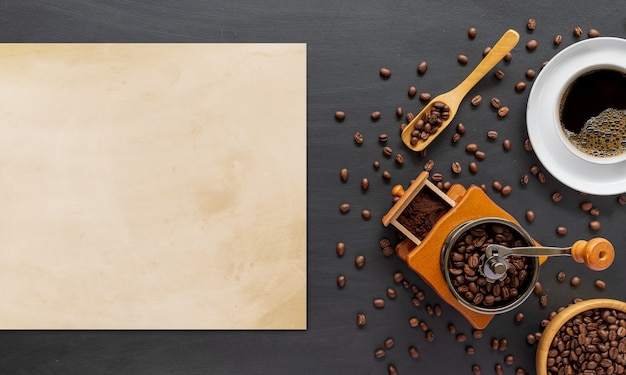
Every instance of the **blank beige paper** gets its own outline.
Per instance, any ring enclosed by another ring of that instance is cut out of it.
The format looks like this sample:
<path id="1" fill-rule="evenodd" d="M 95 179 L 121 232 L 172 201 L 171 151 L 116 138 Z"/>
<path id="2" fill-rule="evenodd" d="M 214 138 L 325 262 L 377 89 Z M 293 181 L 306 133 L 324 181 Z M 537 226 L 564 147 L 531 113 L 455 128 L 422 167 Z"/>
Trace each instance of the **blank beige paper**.
<path id="1" fill-rule="evenodd" d="M 0 297 L 0 329 L 306 329 L 306 44 L 1 44 L 0 49 Z"/>

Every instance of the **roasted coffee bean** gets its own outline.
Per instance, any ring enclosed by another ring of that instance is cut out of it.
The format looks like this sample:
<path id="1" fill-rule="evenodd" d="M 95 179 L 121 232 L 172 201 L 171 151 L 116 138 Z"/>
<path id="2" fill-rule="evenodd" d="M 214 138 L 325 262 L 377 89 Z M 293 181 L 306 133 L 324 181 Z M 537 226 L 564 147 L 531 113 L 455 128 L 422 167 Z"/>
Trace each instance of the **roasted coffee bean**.
<path id="1" fill-rule="evenodd" d="M 570 285 L 574 287 L 576 287 L 580 285 L 581 281 L 579 277 L 577 276 L 575 276 L 570 279 Z"/>
<path id="2" fill-rule="evenodd" d="M 389 338 L 384 341 L 384 347 L 387 349 L 391 349 L 395 344 L 395 340 L 393 338 Z"/>
<path id="3" fill-rule="evenodd" d="M 510 110 L 509 110 L 508 106 L 503 106 L 499 108 L 497 112 L 499 117 L 503 117 L 507 116 Z"/>
<path id="4" fill-rule="evenodd" d="M 526 83 L 522 81 L 519 81 L 515 86 L 515 91 L 518 92 L 523 92 L 526 88 Z"/>
<path id="5" fill-rule="evenodd" d="M 561 44 L 563 39 L 562 35 L 558 34 L 554 37 L 553 43 L 554 42 L 555 45 L 559 45 Z"/>
<path id="6" fill-rule="evenodd" d="M 422 75 L 425 74 L 428 68 L 428 63 L 425 61 L 423 61 L 419 63 L 417 69 L 418 74 Z"/>
<path id="7" fill-rule="evenodd" d="M 556 233 L 559 235 L 563 236 L 567 234 L 568 230 L 567 227 L 563 226 L 558 226 L 556 229 Z"/>
<path id="8" fill-rule="evenodd" d="M 431 180 L 434 182 L 439 182 L 443 181 L 443 175 L 440 173 L 435 173 L 431 175 Z"/>
<path id="9" fill-rule="evenodd" d="M 345 286 L 346 282 L 346 277 L 343 275 L 339 275 L 337 279 L 337 284 L 339 288 L 343 288 Z"/>
<path id="10" fill-rule="evenodd" d="M 595 38 L 600 36 L 600 32 L 598 30 L 594 29 L 590 29 L 587 34 L 589 38 Z"/>
<path id="11" fill-rule="evenodd" d="M 536 77 L 536 73 L 535 70 L 531 69 L 528 69 L 525 73 L 526 78 L 530 80 L 534 79 Z"/>
<path id="12" fill-rule="evenodd" d="M 356 132 L 354 135 L 354 141 L 358 144 L 362 144 L 364 142 L 364 138 L 362 134 L 360 132 Z"/>
<path id="13" fill-rule="evenodd" d="M 499 109 L 501 105 L 501 101 L 497 98 L 495 97 L 490 100 L 490 102 L 491 106 L 496 109 Z"/>
<path id="14" fill-rule="evenodd" d="M 470 355 L 474 355 L 475 353 L 476 352 L 474 347 L 470 345 L 466 346 L 465 350 L 466 354 Z"/>
<path id="15" fill-rule="evenodd" d="M 363 210 L 362 210 L 361 214 L 364 219 L 368 220 L 370 219 L 372 215 L 370 210 L 365 209 Z"/>
<path id="16" fill-rule="evenodd" d="M 395 162 L 399 165 L 403 165 L 405 160 L 402 154 L 396 154 L 395 158 Z"/>
<path id="17" fill-rule="evenodd" d="M 334 115 L 335 119 L 340 122 L 344 120 L 346 116 L 345 112 L 341 111 L 336 111 Z"/>
<path id="18" fill-rule="evenodd" d="M 348 213 L 350 210 L 350 204 L 348 203 L 342 203 L 339 208 L 342 213 Z"/>
<path id="19" fill-rule="evenodd" d="M 373 303 L 374 307 L 379 308 L 383 308 L 385 306 L 385 302 L 384 299 L 380 298 L 377 298 L 373 300 Z"/>
<path id="20" fill-rule="evenodd" d="M 579 37 L 582 36 L 583 32 L 582 28 L 578 27 L 576 27 L 573 29 L 573 33 L 575 37 Z"/>
<path id="21" fill-rule="evenodd" d="M 501 80 L 505 78 L 505 74 L 503 70 L 497 69 L 494 73 L 495 78 L 499 80 Z"/>
<path id="22" fill-rule="evenodd" d="M 469 163 L 469 171 L 474 174 L 478 172 L 478 164 L 475 162 L 473 161 Z"/>
<path id="23" fill-rule="evenodd" d="M 508 63 L 512 61 L 513 56 L 511 52 L 507 52 L 503 58 L 504 61 Z"/>
<path id="24" fill-rule="evenodd" d="M 620 195 L 617 199 L 619 204 L 622 205 L 626 205 L 626 195 Z"/>
<path id="25" fill-rule="evenodd" d="M 426 332 L 425 336 L 427 341 L 429 342 L 433 342 L 435 339 L 435 333 L 431 330 L 430 330 Z"/>
<path id="26" fill-rule="evenodd" d="M 472 331 L 472 335 L 475 339 L 479 339 L 483 337 L 483 331 L 479 329 L 475 329 Z"/>
<path id="27" fill-rule="evenodd" d="M 563 282 L 565 280 L 566 276 L 566 274 L 565 273 L 561 271 L 562 272 L 558 272 L 556 278 L 558 282 Z"/>
<path id="28" fill-rule="evenodd" d="M 386 350 L 382 348 L 375 350 L 374 355 L 375 358 L 380 359 L 385 357 L 386 355 Z"/>
<path id="29" fill-rule="evenodd" d="M 601 228 L 601 224 L 599 220 L 591 220 L 589 224 L 589 228 L 594 231 L 596 231 L 600 229 Z"/>
<path id="30" fill-rule="evenodd" d="M 504 370 L 502 365 L 501 364 L 497 364 L 494 366 L 494 370 L 496 374 L 497 375 L 502 375 L 504 374 Z"/>
<path id="31" fill-rule="evenodd" d="M 394 248 L 390 246 L 386 246 L 388 247 L 384 247 L 382 250 L 383 255 L 387 257 L 393 255 L 394 253 Z"/>
<path id="32" fill-rule="evenodd" d="M 426 171 L 431 172 L 433 170 L 435 163 L 433 160 L 428 160 L 425 164 L 423 168 Z"/>
<path id="33" fill-rule="evenodd" d="M 495 191 L 499 192 L 501 191 L 503 186 L 502 185 L 499 181 L 493 181 L 492 183 L 492 187 Z"/>
<path id="34" fill-rule="evenodd" d="M 543 287 L 541 283 L 540 282 L 536 282 L 533 290 L 535 295 L 539 296 L 543 294 Z"/>
<path id="35" fill-rule="evenodd" d="M 475 153 L 478 149 L 478 145 L 475 143 L 471 143 L 467 145 L 466 144 L 465 150 L 470 153 Z"/>
<path id="36" fill-rule="evenodd" d="M 366 260 L 365 256 L 362 255 L 358 255 L 355 259 L 355 264 L 357 268 L 361 268 L 365 265 L 366 261 Z"/>
<path id="37" fill-rule="evenodd" d="M 402 117 L 404 113 L 403 108 L 401 107 L 397 107 L 395 112 L 397 117 Z"/>
<path id="38" fill-rule="evenodd" d="M 390 147 L 389 146 L 385 146 L 382 151 L 384 156 L 389 157 L 393 154 L 393 149 Z"/>
<path id="39" fill-rule="evenodd" d="M 510 151 L 512 147 L 512 144 L 510 140 L 508 139 L 504 139 L 502 145 L 504 151 Z"/>
<path id="40" fill-rule="evenodd" d="M 561 201 L 563 197 L 561 193 L 560 192 L 556 192 L 552 194 L 551 198 L 553 202 L 559 202 Z"/>
<path id="41" fill-rule="evenodd" d="M 456 132 L 462 135 L 466 133 L 466 128 L 464 124 L 462 123 L 458 123 L 456 127 Z"/>
<path id="42" fill-rule="evenodd" d="M 530 345 L 534 345 L 536 342 L 537 341 L 535 335 L 533 334 L 528 334 L 526 337 L 526 342 Z"/>
<path id="43" fill-rule="evenodd" d="M 406 114 L 406 120 L 409 124 L 414 118 L 414 114 L 410 112 Z"/>
<path id="44" fill-rule="evenodd" d="M 448 332 L 451 334 L 456 334 L 456 327 L 453 323 L 449 323 L 448 326 Z"/>
<path id="45" fill-rule="evenodd" d="M 471 100 L 471 105 L 474 106 L 478 106 L 482 101 L 482 96 L 480 95 L 475 95 Z"/>
<path id="46" fill-rule="evenodd" d="M 349 173 L 348 169 L 344 168 L 343 167 L 340 171 L 340 179 L 344 182 L 348 181 Z"/>
<path id="47" fill-rule="evenodd" d="M 474 27 L 470 27 L 468 30 L 468 36 L 470 39 L 474 39 L 476 37 L 477 33 L 477 29 Z"/>
<path id="48" fill-rule="evenodd" d="M 432 96 L 430 93 L 426 92 L 422 92 L 421 94 L 420 92 L 419 99 L 422 101 L 426 102 L 430 100 Z"/>
<path id="49" fill-rule="evenodd" d="M 379 73 L 381 77 L 386 79 L 390 77 L 391 75 L 391 70 L 388 68 L 387 68 L 384 67 L 379 70 Z"/>
<path id="50" fill-rule="evenodd" d="M 366 315 L 363 313 L 358 313 L 357 316 L 356 321 L 358 326 L 361 327 L 365 326 L 366 322 Z"/>
<path id="51" fill-rule="evenodd" d="M 395 289 L 390 287 L 389 289 L 388 287 L 386 293 L 389 298 L 394 299 L 397 297 L 397 293 Z"/>
<path id="52" fill-rule="evenodd" d="M 525 139 L 524 142 L 524 150 L 528 152 L 534 151 L 530 140 L 529 139 Z"/>
<path id="53" fill-rule="evenodd" d="M 415 86 L 410 86 L 408 89 L 407 93 L 409 97 L 413 98 L 417 93 L 417 90 Z"/>
<path id="54" fill-rule="evenodd" d="M 540 306 L 544 308 L 547 307 L 548 303 L 548 299 L 547 295 L 543 294 L 545 295 L 541 295 L 539 299 Z"/>
<path id="55" fill-rule="evenodd" d="M 387 181 L 391 180 L 392 176 L 390 172 L 386 171 L 383 171 L 382 175 L 383 179 L 387 180 Z"/>
<path id="56" fill-rule="evenodd" d="M 490 46 L 486 46 L 488 47 L 485 47 L 482 53 L 483 57 L 484 57 L 491 51 L 491 47 Z"/>
<path id="57" fill-rule="evenodd" d="M 420 322 L 418 318 L 414 317 L 413 317 L 409 319 L 409 325 L 414 328 L 419 326 L 419 325 Z"/>
<path id="58" fill-rule="evenodd" d="M 422 331 L 427 332 L 429 329 L 428 324 L 424 321 L 420 321 L 419 326 Z"/>
<path id="59" fill-rule="evenodd" d="M 391 245 L 390 239 L 384 238 L 379 241 L 379 246 L 382 248 L 384 248 Z"/>
<path id="60" fill-rule="evenodd" d="M 598 289 L 602 290 L 606 288 L 606 282 L 605 282 L 602 280 L 599 279 L 594 282 L 594 286 Z"/>
<path id="61" fill-rule="evenodd" d="M 378 161 L 374 161 L 373 164 L 373 168 L 375 169 L 379 169 L 380 165 L 380 162 Z"/>
<path id="62" fill-rule="evenodd" d="M 439 304 L 435 304 L 434 306 L 434 310 L 435 316 L 439 317 L 442 316 L 443 312 L 442 308 Z"/>
<path id="63" fill-rule="evenodd" d="M 537 40 L 533 39 L 530 39 L 526 44 L 526 49 L 529 51 L 533 51 L 537 48 L 538 44 Z"/>
<path id="64" fill-rule="evenodd" d="M 523 322 L 524 318 L 524 314 L 520 312 L 515 314 L 514 319 L 515 323 L 519 323 Z"/>
<path id="65" fill-rule="evenodd" d="M 462 170 L 461 164 L 458 162 L 453 162 L 451 166 L 452 171 L 456 174 L 460 174 Z"/>
<path id="66" fill-rule="evenodd" d="M 467 335 L 463 333 L 460 333 L 456 335 L 455 338 L 457 342 L 462 343 L 467 341 Z"/>
<path id="67" fill-rule="evenodd" d="M 501 191 L 501 195 L 506 196 L 508 196 L 512 191 L 512 187 L 509 185 L 505 185 L 507 186 L 503 186 Z"/>
<path id="68" fill-rule="evenodd" d="M 486 157 L 486 153 L 483 151 L 479 150 L 474 153 L 475 158 L 479 160 L 484 160 Z"/>
<path id="69" fill-rule="evenodd" d="M 540 182 L 538 183 L 544 184 L 546 181 L 546 177 L 544 173 L 544 172 L 541 171 L 537 173 L 537 180 Z"/>
<path id="70" fill-rule="evenodd" d="M 397 272 L 393 274 L 393 281 L 397 283 L 401 283 L 404 279 L 404 275 L 400 272 Z"/>
<path id="71" fill-rule="evenodd" d="M 418 350 L 414 347 L 412 346 L 410 347 L 409 347 L 408 351 L 411 358 L 415 359 L 419 358 L 420 355 Z"/>
<path id="72" fill-rule="evenodd" d="M 398 371 L 395 365 L 391 364 L 389 364 L 388 367 L 388 375 L 398 375 Z"/>
<path id="73" fill-rule="evenodd" d="M 526 369 L 525 371 L 523 368 L 517 368 L 515 371 L 515 375 L 527 375 Z"/>
<path id="74" fill-rule="evenodd" d="M 507 355 L 504 357 L 504 361 L 506 365 L 510 366 L 514 364 L 515 363 L 515 359 L 513 355 Z"/>
<path id="75" fill-rule="evenodd" d="M 472 371 L 473 375 L 481 375 L 482 373 L 481 367 L 479 365 L 475 364 L 473 365 L 472 366 Z"/>
<path id="76" fill-rule="evenodd" d="M 529 176 L 527 174 L 523 174 L 520 178 L 520 184 L 524 186 L 528 185 L 529 181 Z"/>
<path id="77" fill-rule="evenodd" d="M 371 120 L 376 121 L 380 119 L 381 117 L 381 112 L 379 111 L 375 111 L 370 114 Z"/>
<path id="78" fill-rule="evenodd" d="M 588 202 L 582 202 L 580 205 L 581 210 L 586 211 L 584 212 L 588 212 L 593 208 L 593 204 L 594 203 L 586 201 Z"/>
<path id="79" fill-rule="evenodd" d="M 491 348 L 494 350 L 499 350 L 500 346 L 500 341 L 498 339 L 494 338 L 492 338 L 491 343 Z"/>
<path id="80" fill-rule="evenodd" d="M 461 54 L 457 56 L 457 60 L 460 64 L 465 65 L 468 63 L 469 59 L 466 55 Z"/>
<path id="81" fill-rule="evenodd" d="M 536 20 L 531 18 L 527 22 L 527 29 L 533 31 L 531 30 L 535 30 L 536 26 Z"/>
<path id="82" fill-rule="evenodd" d="M 369 182 L 368 178 L 364 177 L 361 181 L 361 189 L 364 190 L 368 190 L 369 186 Z"/>
<path id="83" fill-rule="evenodd" d="M 378 141 L 382 143 L 384 143 L 388 141 L 388 135 L 385 133 L 381 133 L 378 137 Z"/>
<path id="84" fill-rule="evenodd" d="M 461 138 L 461 134 L 460 134 L 457 132 L 456 131 L 453 135 L 452 140 L 451 138 L 452 143 L 458 143 L 458 142 Z"/>
<path id="85" fill-rule="evenodd" d="M 343 242 L 338 242 L 336 246 L 336 252 L 338 256 L 343 256 L 345 253 L 345 243 Z"/>
<path id="86" fill-rule="evenodd" d="M 434 308 L 430 305 L 426 305 L 426 310 L 428 315 L 434 315 Z"/>
<path id="87" fill-rule="evenodd" d="M 488 139 L 493 140 L 497 139 L 498 135 L 498 132 L 493 130 L 489 131 L 488 130 L 487 135 Z"/>
<path id="88" fill-rule="evenodd" d="M 508 348 L 509 344 L 508 339 L 504 338 L 503 338 L 499 340 L 499 350 L 502 352 L 506 351 Z"/>

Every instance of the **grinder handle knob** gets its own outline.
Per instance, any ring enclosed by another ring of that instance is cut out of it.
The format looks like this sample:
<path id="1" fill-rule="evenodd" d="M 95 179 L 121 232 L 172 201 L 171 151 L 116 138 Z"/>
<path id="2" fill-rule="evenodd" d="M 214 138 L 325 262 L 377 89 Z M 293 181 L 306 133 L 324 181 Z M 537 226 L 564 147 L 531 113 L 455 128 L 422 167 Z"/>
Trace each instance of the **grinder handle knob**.
<path id="1" fill-rule="evenodd" d="M 613 245 L 606 239 L 598 237 L 587 241 L 583 240 L 579 240 L 574 243 L 571 248 L 571 255 L 574 260 L 579 263 L 584 263 L 589 268 L 595 271 L 600 271 L 609 267 L 612 263 L 614 259 L 615 253 Z"/>
<path id="2" fill-rule="evenodd" d="M 402 185 L 398 184 L 393 187 L 391 192 L 392 196 L 396 197 L 400 197 L 404 195 L 405 191 Z"/>

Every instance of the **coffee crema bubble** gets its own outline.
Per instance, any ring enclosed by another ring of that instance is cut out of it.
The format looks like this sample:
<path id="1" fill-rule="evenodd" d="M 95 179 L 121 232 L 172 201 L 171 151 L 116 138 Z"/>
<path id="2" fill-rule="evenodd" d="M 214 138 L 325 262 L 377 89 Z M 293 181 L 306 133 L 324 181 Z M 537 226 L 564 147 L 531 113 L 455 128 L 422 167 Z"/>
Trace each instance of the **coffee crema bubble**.
<path id="1" fill-rule="evenodd" d="M 607 69 L 598 69 L 586 73 L 575 79 L 565 91 L 561 99 L 560 112 L 561 126 L 567 138 L 577 149 L 586 154 L 594 157 L 603 158 L 617 156 L 626 152 L 626 74 L 615 70 Z"/>

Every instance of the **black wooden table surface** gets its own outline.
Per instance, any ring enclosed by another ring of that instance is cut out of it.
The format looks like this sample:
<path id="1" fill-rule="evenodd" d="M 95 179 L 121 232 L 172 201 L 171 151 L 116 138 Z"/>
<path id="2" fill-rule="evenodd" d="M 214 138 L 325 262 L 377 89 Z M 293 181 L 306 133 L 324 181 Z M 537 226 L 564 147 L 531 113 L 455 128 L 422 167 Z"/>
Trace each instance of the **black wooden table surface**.
<path id="1" fill-rule="evenodd" d="M 533 82 L 523 76 L 527 69 L 540 70 L 542 63 L 567 46 L 587 38 L 587 30 L 595 28 L 604 36 L 626 37 L 626 14 L 623 1 L 539 1 L 509 2 L 489 0 L 443 1 L 247 1 L 88 1 L 62 0 L 51 2 L 26 0 L 0 2 L 0 42 L 307 42 L 308 78 L 308 330 L 300 331 L 0 331 L 0 374 L 385 374 L 392 363 L 401 374 L 470 374 L 475 363 L 488 375 L 499 362 L 510 375 L 520 368 L 534 374 L 535 347 L 526 344 L 525 335 L 539 331 L 539 323 L 553 310 L 579 298 L 602 297 L 624 299 L 624 225 L 626 206 L 618 205 L 617 196 L 581 195 L 548 175 L 543 185 L 532 175 L 527 186 L 520 185 L 520 177 L 539 162 L 533 152 L 524 151 L 526 102 Z M 378 244 L 383 237 L 396 242 L 394 230 L 383 227 L 380 220 L 390 207 L 393 184 L 409 185 L 429 158 L 435 161 L 435 170 L 451 183 L 486 185 L 491 199 L 518 219 L 536 240 L 546 245 L 567 246 L 577 239 L 603 235 L 614 243 L 618 255 L 612 268 L 597 274 L 566 258 L 552 259 L 541 267 L 540 279 L 549 304 L 543 309 L 534 295 L 515 311 L 496 316 L 479 339 L 473 339 L 471 326 L 395 256 L 384 257 Z M 471 91 L 453 122 L 466 124 L 467 132 L 458 144 L 451 144 L 452 127 L 430 146 L 424 158 L 406 149 L 400 139 L 396 107 L 417 114 L 424 103 L 406 94 L 412 84 L 419 92 L 442 93 L 457 85 L 480 59 L 484 48 L 494 43 L 510 27 L 522 35 L 510 62 L 497 65 L 506 75 L 501 81 L 489 74 Z M 419 308 L 411 305 L 412 293 L 391 279 L 398 270 L 427 295 Z M 463 147 L 474 141 L 488 154 L 475 175 L 466 170 L 473 157 Z M 388 145 L 406 158 L 403 166 L 384 156 L 377 136 L 388 133 Z M 601 229 L 592 232 L 587 224 L 595 218 L 578 207 L 587 200 L 600 210 Z M 436 337 L 427 343 L 424 332 L 407 324 L 415 316 L 426 321 Z M 487 101 L 496 96 L 511 109 L 507 117 L 499 118 Z M 396 342 L 383 359 L 374 359 L 374 352 L 390 337 Z M 471 338 L 459 344 L 447 329 L 449 322 Z M 493 180 L 512 187 L 512 193 L 505 197 L 490 188 Z M 508 338 L 509 346 L 505 352 L 491 349 L 491 339 Z M 421 77 L 415 72 L 419 61 L 429 61 L 429 71 Z M 360 270 L 353 265 L 356 255 L 366 255 L 366 265 Z M 339 240 L 346 244 L 346 254 L 339 258 L 334 249 Z M 368 317 L 364 328 L 356 326 L 356 314 L 361 312 Z M 458 160 L 465 169 L 454 176 L 449 165 Z M 442 307 L 442 316 L 429 315 L 426 305 Z M 348 168 L 351 176 L 345 184 L 339 178 L 339 169 Z M 386 81 L 379 76 L 380 67 L 390 68 L 393 74 Z M 484 102 L 474 109 L 468 100 L 478 93 Z M 372 305 L 373 298 L 385 298 L 386 306 L 380 310 Z M 366 141 L 358 147 L 353 140 L 354 132 L 361 132 Z M 533 38 L 539 43 L 535 51 L 527 51 L 524 44 Z M 346 275 L 347 285 L 340 290 L 335 282 L 339 275 Z M 353 209 L 347 214 L 340 214 L 338 207 L 348 201 Z M 347 113 L 343 123 L 333 119 L 336 109 Z M 608 283 L 604 291 L 593 287 L 597 277 Z M 524 219 L 527 210 L 533 210 L 537 218 L 531 224 Z M 505 153 L 501 147 L 503 139 L 511 139 L 512 149 Z M 496 141 L 489 141 L 485 135 L 490 129 L 499 132 Z M 385 294 L 388 287 L 396 288 L 398 296 L 391 300 Z M 579 275 L 582 284 L 575 288 L 566 281 Z M 513 354 L 516 363 L 504 366 L 504 355 Z M 359 181 L 367 176 L 370 188 L 362 192 Z M 555 281 L 559 270 L 568 274 L 565 283 Z M 520 94 L 513 88 L 520 80 L 528 84 Z M 526 315 L 521 325 L 513 322 L 517 311 Z M 457 54 L 469 56 L 468 65 L 457 63 Z M 407 352 L 412 345 L 421 355 L 415 360 Z M 359 212 L 369 209 L 373 218 L 364 221 Z M 556 235 L 556 226 L 567 226 L 567 235 Z M 536 30 L 528 31 L 526 21 L 536 19 Z M 564 198 L 556 204 L 550 196 L 559 191 Z M 469 27 L 478 29 L 474 40 L 467 37 Z M 391 182 L 381 178 L 383 169 L 392 173 Z M 579 39 L 573 36 L 575 26 L 585 31 Z M 369 119 L 373 111 L 382 112 L 379 121 Z M 552 41 L 559 33 L 564 41 L 556 47 Z M 476 348 L 474 356 L 465 353 L 468 344 Z M 372 167 L 376 159 L 382 164 L 378 171 Z"/>

